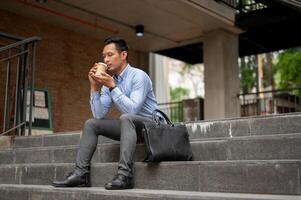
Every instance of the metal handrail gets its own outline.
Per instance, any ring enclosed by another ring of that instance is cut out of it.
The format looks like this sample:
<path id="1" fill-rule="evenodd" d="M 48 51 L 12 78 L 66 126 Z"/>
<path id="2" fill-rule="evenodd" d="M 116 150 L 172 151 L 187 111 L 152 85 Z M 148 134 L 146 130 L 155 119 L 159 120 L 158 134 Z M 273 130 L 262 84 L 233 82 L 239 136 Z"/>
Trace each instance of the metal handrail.
<path id="1" fill-rule="evenodd" d="M 296 88 L 281 89 L 273 90 L 266 90 L 266 91 L 246 93 L 238 94 L 238 98 L 240 98 L 242 115 L 243 116 L 261 115 L 281 113 L 300 112 L 301 110 L 301 88 L 296 87 Z"/>
<path id="2" fill-rule="evenodd" d="M 10 34 L 2 32 L 0 32 L 0 37 L 14 40 L 18 41 L 19 40 L 24 40 L 25 38 L 18 36 L 17 36 Z"/>
<path id="3" fill-rule="evenodd" d="M 25 53 L 29 53 L 29 50 L 24 50 L 26 51 L 21 51 L 21 52 L 16 54 L 12 56 L 7 57 L 0 60 L 0 62 L 6 61 L 19 56 Z"/>
<path id="4" fill-rule="evenodd" d="M 258 2 L 254 0 L 247 0 L 249 1 L 241 0 L 215 0 L 216 2 L 220 2 L 232 8 L 237 10 L 240 13 L 244 13 L 248 12 L 262 9 L 267 7 L 266 5 L 261 2 Z"/>
<path id="5" fill-rule="evenodd" d="M 24 39 L 24 38 L 0 32 L 0 37 L 15 40 L 15 42 L 7 45 L 0 48 L 0 53 L 8 54 L 5 58 L 1 59 L 0 63 L 4 63 L 6 66 L 6 80 L 4 101 L 3 124 L 3 131 L 0 136 L 5 135 L 15 130 L 17 130 L 18 135 L 24 135 L 27 124 L 26 116 L 27 110 L 27 90 L 28 92 L 30 89 L 28 131 L 28 135 L 31 135 L 32 121 L 33 93 L 34 83 L 35 60 L 36 50 L 36 42 L 42 39 L 36 36 Z M 10 90 L 12 80 L 15 80 L 15 94 Z M 17 66 L 16 67 L 16 74 L 12 74 L 11 71 L 13 66 Z M 14 106 L 11 106 L 10 105 L 10 99 L 12 96 L 14 99 Z M 14 114 L 9 110 L 13 107 L 14 107 Z M 12 123 L 11 119 L 13 119 L 13 127 L 9 124 Z M 14 59 L 16 59 L 16 64 L 14 65 L 13 64 Z"/>
<path id="6" fill-rule="evenodd" d="M 175 102 L 159 103 L 158 104 L 159 109 L 166 113 L 173 122 L 182 122 L 183 120 L 183 114 L 182 101 L 173 101 Z"/>
<path id="7" fill-rule="evenodd" d="M 271 93 L 282 92 L 286 92 L 296 90 L 301 90 L 301 88 L 299 87 L 294 87 L 296 88 L 281 89 L 271 90 L 267 90 L 259 92 L 243 93 L 241 93 L 237 95 L 238 97 L 244 95 L 254 95 L 262 93 Z"/>
<path id="8" fill-rule="evenodd" d="M 28 43 L 35 41 L 37 41 L 41 40 L 41 38 L 36 36 L 35 37 L 31 37 L 20 41 L 12 44 L 8 45 L 5 46 L 0 48 L 0 52 L 3 51 L 13 48 L 16 48 L 17 47 L 25 44 Z"/>
<path id="9" fill-rule="evenodd" d="M 16 126 L 15 126 L 12 128 L 0 134 L 0 136 L 3 136 L 7 134 L 12 131 L 17 129 L 20 128 L 20 127 L 25 125 L 25 122 L 23 122 L 21 123 Z"/>

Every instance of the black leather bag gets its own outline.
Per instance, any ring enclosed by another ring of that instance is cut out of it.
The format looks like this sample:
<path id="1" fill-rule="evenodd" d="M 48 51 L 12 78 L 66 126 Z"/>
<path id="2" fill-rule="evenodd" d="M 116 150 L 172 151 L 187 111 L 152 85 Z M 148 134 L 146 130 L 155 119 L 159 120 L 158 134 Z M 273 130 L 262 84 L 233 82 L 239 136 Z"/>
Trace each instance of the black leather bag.
<path id="1" fill-rule="evenodd" d="M 142 131 L 143 137 L 146 145 L 147 151 L 147 156 L 144 162 L 149 162 L 172 161 L 189 161 L 193 159 L 191 148 L 189 141 L 189 135 L 186 126 L 182 124 L 173 124 L 165 114 L 165 113 L 157 109 L 153 113 L 153 122 L 144 122 L 144 127 Z M 162 116 L 162 117 L 158 116 L 158 112 Z"/>

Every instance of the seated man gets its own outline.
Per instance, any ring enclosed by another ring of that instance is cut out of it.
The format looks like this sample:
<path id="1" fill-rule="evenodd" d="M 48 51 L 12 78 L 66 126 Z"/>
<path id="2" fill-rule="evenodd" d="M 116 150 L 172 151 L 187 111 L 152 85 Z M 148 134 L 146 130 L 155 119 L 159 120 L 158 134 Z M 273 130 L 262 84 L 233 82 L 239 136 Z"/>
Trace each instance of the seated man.
<path id="1" fill-rule="evenodd" d="M 105 45 L 102 53 L 104 62 L 113 76 L 105 72 L 101 72 L 100 76 L 96 74 L 97 63 L 90 70 L 88 76 L 90 82 L 91 96 L 91 108 L 94 118 L 87 120 L 83 128 L 83 132 L 76 160 L 76 168 L 62 181 L 53 181 L 52 185 L 56 187 L 65 187 L 90 186 L 90 163 L 97 146 L 97 140 L 99 134 L 115 140 L 120 140 L 120 159 L 118 165 L 118 171 L 111 182 L 105 184 L 105 189 L 128 189 L 134 187 L 133 176 L 133 158 L 136 147 L 137 138 L 137 134 L 140 135 L 143 127 L 143 122 L 151 121 L 152 112 L 157 108 L 157 103 L 153 92 L 152 83 L 147 74 L 141 70 L 133 67 L 127 63 L 128 47 L 124 40 L 116 37 L 110 37 L 105 40 Z M 121 113 L 120 119 L 110 120 L 105 118 L 109 108 L 114 104 Z M 99 85 L 103 87 L 99 93 Z"/>

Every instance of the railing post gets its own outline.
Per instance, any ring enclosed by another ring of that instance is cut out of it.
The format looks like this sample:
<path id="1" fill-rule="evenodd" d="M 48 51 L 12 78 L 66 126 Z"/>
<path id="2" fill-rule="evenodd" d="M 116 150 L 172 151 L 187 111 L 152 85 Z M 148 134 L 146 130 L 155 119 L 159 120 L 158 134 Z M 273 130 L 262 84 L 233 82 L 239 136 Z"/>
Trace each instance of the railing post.
<path id="1" fill-rule="evenodd" d="M 30 93 L 30 99 L 29 116 L 29 120 L 28 135 L 31 135 L 32 123 L 32 115 L 33 101 L 34 93 L 33 95 L 34 91 L 34 79 L 35 65 L 35 61 L 36 47 L 36 43 L 37 42 L 33 41 L 32 46 L 32 51 L 31 68 L 31 73 L 30 77 L 31 75 L 30 88 L 31 92 Z"/>
<path id="2" fill-rule="evenodd" d="M 4 112 L 3 121 L 3 132 L 5 132 L 7 130 L 9 122 L 9 113 L 8 115 L 9 106 L 8 102 L 10 89 L 10 70 L 11 72 L 10 67 L 10 60 L 7 60 L 6 69 L 6 83 L 5 92 L 4 107 L 3 114 Z M 11 53 L 11 51 L 10 50 L 9 53 L 9 57 Z"/>
<path id="3" fill-rule="evenodd" d="M 21 63 L 21 59 L 20 57 L 22 56 L 18 56 L 17 62 L 16 77 L 16 84 L 15 88 L 16 86 L 15 97 L 15 108 L 14 117 L 15 115 L 14 120 L 14 125 L 15 127 L 19 124 L 20 120 L 19 114 L 20 102 L 20 77 L 21 79 L 20 75 L 21 71 L 20 73 Z M 18 127 L 17 131 L 17 135 L 19 135 L 19 130 L 20 130 Z M 22 52 L 22 47 L 21 50 Z"/>
<path id="4" fill-rule="evenodd" d="M 256 110 L 256 114 L 259 115 L 260 115 L 261 108 L 260 101 L 259 93 L 257 93 L 256 96 L 256 103 L 257 105 Z"/>
<path id="5" fill-rule="evenodd" d="M 276 98 L 273 97 L 273 113 L 276 114 L 277 112 L 277 102 Z"/>
<path id="6" fill-rule="evenodd" d="M 26 120 L 29 116 L 28 122 L 29 126 L 29 135 L 31 134 L 32 120 L 33 113 L 32 112 L 33 103 L 34 77 L 35 70 L 36 46 L 37 42 L 41 39 L 38 37 L 22 38 L 14 36 L 8 34 L 4 34 L 0 32 L 0 36 L 11 40 L 15 40 L 17 42 L 0 47 L 0 52 L 6 56 L 0 60 L 3 64 L 4 70 L 6 65 L 6 73 L 4 101 L 3 120 L 3 131 L 0 135 L 5 135 L 13 131 L 15 131 L 17 135 L 25 135 L 26 125 Z M 27 94 L 29 87 L 31 92 L 29 97 Z M 11 83 L 13 79 L 16 83 Z M 14 71 L 14 67 L 16 67 L 16 71 Z M 28 108 L 29 112 L 26 112 Z M 12 96 L 14 98 L 12 101 Z"/>
<path id="7" fill-rule="evenodd" d="M 245 95 L 244 94 L 242 95 L 243 99 L 243 111 L 244 117 L 246 115 L 246 111 L 245 100 Z"/>
<path id="8" fill-rule="evenodd" d="M 28 68 L 28 53 L 27 51 L 24 55 L 23 75 L 22 85 L 23 93 L 22 102 L 22 106 L 21 111 L 22 109 L 21 121 L 24 122 L 25 122 L 24 126 L 22 126 L 21 133 L 21 135 L 25 135 L 26 123 L 26 119 L 27 107 L 27 91 L 28 83 L 27 85 Z M 27 43 L 25 46 L 25 50 L 27 50 L 29 48 Z"/>
<path id="9" fill-rule="evenodd" d="M 300 94 L 301 90 L 299 89 L 298 103 L 298 112 L 301 112 L 301 101 Z"/>
<path id="10" fill-rule="evenodd" d="M 183 101 L 181 101 L 180 104 L 180 109 L 181 113 L 179 121 L 182 122 L 183 122 L 183 117 L 184 119 L 183 114 L 184 116 L 183 105 Z"/>

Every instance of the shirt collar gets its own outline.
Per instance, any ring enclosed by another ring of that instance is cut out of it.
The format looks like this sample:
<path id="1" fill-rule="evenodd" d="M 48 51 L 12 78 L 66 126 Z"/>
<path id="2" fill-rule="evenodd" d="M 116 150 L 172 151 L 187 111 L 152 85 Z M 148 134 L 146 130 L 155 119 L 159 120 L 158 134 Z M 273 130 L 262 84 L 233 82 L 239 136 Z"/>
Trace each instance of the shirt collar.
<path id="1" fill-rule="evenodd" d="M 113 79 L 116 81 L 120 81 L 124 79 L 126 76 L 128 72 L 131 67 L 128 63 L 127 65 L 124 70 L 123 70 L 119 76 L 113 75 Z"/>

